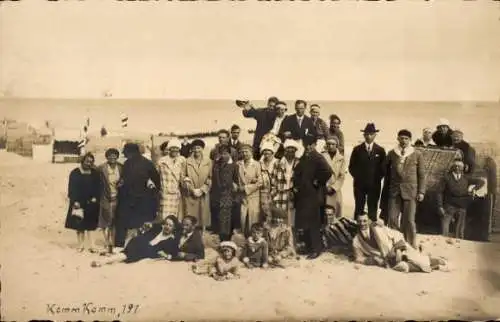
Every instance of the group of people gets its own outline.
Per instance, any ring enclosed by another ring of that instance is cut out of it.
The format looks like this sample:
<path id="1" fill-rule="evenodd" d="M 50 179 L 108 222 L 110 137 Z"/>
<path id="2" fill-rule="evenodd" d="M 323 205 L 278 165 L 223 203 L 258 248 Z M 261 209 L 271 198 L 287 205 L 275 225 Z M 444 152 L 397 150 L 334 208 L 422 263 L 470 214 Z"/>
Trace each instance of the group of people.
<path id="1" fill-rule="evenodd" d="M 466 206 L 473 191 L 468 187 L 480 188 L 482 183 L 465 175 L 474 171 L 474 151 L 463 139 L 463 132 L 453 131 L 446 120 L 442 120 L 433 134 L 424 129 L 422 138 L 412 145 L 412 133 L 404 128 L 397 133 L 398 146 L 388 152 L 374 141 L 379 130 L 370 122 L 361 130 L 365 141 L 354 148 L 348 162 L 344 157 L 344 139 L 338 115 L 331 115 L 329 125 L 320 118 L 320 105 L 310 105 L 310 117 L 305 114 L 308 103 L 300 99 L 295 102 L 295 114 L 286 115 L 287 104 L 272 96 L 266 108 L 255 108 L 249 101 L 236 101 L 244 117 L 257 120 L 253 145 L 239 141 L 240 127 L 234 124 L 230 130 L 220 130 L 218 134 L 219 143 L 205 156 L 205 142 L 199 138 L 189 142 L 173 138 L 159 146 L 163 154 L 155 163 L 141 155 L 138 144 L 127 143 L 122 150 L 126 159 L 123 165 L 117 162 L 120 152 L 114 148 L 106 151 L 106 163 L 95 167 L 92 153 L 83 154 L 80 166 L 70 173 L 68 195 L 70 202 L 65 226 L 77 231 L 78 249 L 83 252 L 86 233 L 89 239 L 91 252 L 97 252 L 91 232 L 99 227 L 103 232 L 107 249 L 100 253 L 111 257 L 104 262 L 135 261 L 144 258 L 197 261 L 204 259 L 203 232 L 210 231 L 219 236 L 221 243 L 220 256 L 215 264 L 203 265 L 198 263 L 194 270 L 219 278 L 238 275 L 236 267 L 240 260 L 248 267 L 284 266 L 283 262 L 296 256 L 295 245 L 304 244 L 308 259 L 316 259 L 324 249 L 322 234 L 324 227 L 342 221 L 342 189 L 346 173 L 350 173 L 354 180 L 355 214 L 359 229 L 351 240 L 356 261 L 390 266 L 403 271 L 429 271 L 428 267 L 442 265 L 441 261 L 432 259 L 426 264 L 415 264 L 417 251 L 415 215 L 417 203 L 423 201 L 425 193 L 424 159 L 419 147 L 455 148 L 461 151 L 449 175 L 445 175 L 438 198 L 444 233 L 448 234 L 448 225 L 457 216 L 457 237 L 462 238 Z M 241 255 L 232 240 L 232 233 L 242 233 L 247 240 Z M 388 223 L 385 228 L 377 214 L 380 206 L 381 216 Z M 390 246 L 389 240 L 398 243 Z"/>

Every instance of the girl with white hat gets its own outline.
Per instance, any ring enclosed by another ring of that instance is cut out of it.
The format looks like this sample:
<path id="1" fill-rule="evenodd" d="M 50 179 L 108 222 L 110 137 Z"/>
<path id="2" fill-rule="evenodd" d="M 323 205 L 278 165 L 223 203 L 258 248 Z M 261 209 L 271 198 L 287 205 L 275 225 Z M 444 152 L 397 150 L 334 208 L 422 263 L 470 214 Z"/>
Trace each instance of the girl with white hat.
<path id="1" fill-rule="evenodd" d="M 214 262 L 205 261 L 193 265 L 192 269 L 195 274 L 203 275 L 206 274 L 218 281 L 233 279 L 239 277 L 239 270 L 242 264 L 236 255 L 238 249 L 236 244 L 231 241 L 222 241 L 218 250 L 219 255 Z"/>

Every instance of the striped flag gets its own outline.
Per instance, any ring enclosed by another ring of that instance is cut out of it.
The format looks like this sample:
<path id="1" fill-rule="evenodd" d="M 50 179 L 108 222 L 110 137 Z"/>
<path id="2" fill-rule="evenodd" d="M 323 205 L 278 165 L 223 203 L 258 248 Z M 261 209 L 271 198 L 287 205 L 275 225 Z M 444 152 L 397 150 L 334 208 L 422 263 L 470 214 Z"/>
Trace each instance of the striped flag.
<path id="1" fill-rule="evenodd" d="M 128 116 L 126 114 L 122 114 L 121 119 L 121 123 L 123 128 L 127 127 L 128 125 Z"/>
<path id="2" fill-rule="evenodd" d="M 88 141 L 89 140 L 85 137 L 81 139 L 78 144 L 78 147 L 81 149 L 85 147 Z"/>

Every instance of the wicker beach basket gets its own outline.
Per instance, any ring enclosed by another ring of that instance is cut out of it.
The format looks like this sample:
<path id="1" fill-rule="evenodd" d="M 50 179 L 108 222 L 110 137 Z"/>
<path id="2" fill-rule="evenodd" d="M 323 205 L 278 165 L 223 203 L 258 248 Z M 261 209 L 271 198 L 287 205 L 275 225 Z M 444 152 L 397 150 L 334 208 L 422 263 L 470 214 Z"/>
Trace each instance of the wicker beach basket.
<path id="1" fill-rule="evenodd" d="M 468 209 L 470 223 L 469 224 L 470 235 L 475 239 L 482 240 L 488 240 L 491 232 L 500 232 L 500 203 L 496 195 L 500 193 L 499 180 L 496 168 L 500 161 L 500 148 L 496 143 L 488 142 L 470 144 L 476 152 L 476 162 L 474 171 L 471 177 L 487 179 L 487 195 L 482 199 L 476 200 L 473 206 Z M 450 169 L 453 161 L 460 153 L 455 150 L 443 150 L 432 148 L 417 148 L 423 152 L 425 166 L 426 180 L 426 196 L 423 202 L 418 205 L 417 214 L 417 224 L 422 228 L 429 229 L 434 232 L 440 232 L 440 220 L 437 210 L 436 190 L 440 181 L 445 173 Z"/>

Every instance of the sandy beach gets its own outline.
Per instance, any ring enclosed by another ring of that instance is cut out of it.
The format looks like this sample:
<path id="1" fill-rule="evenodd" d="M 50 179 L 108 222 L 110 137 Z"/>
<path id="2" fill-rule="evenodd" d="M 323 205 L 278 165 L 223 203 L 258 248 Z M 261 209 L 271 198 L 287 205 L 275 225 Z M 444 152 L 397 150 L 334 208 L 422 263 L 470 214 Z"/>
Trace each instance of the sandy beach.
<path id="1" fill-rule="evenodd" d="M 74 164 L 43 164 L 0 150 L 0 211 L 2 218 L 0 250 L 2 293 L 2 320 L 48 319 L 57 320 L 93 319 L 156 320 L 244 319 L 248 320 L 297 319 L 370 319 L 375 320 L 398 319 L 487 319 L 500 317 L 500 242 L 486 243 L 462 241 L 451 244 L 439 236 L 419 236 L 425 251 L 447 258 L 450 262 L 451 272 L 442 272 L 405 274 L 379 268 L 356 265 L 339 255 L 325 254 L 315 261 L 300 260 L 300 268 L 266 271 L 246 271 L 240 280 L 217 282 L 206 277 L 194 275 L 189 269 L 190 264 L 146 261 L 128 265 L 122 264 L 96 269 L 90 267 L 90 261 L 99 259 L 98 255 L 76 252 L 74 232 L 64 229 L 64 220 L 67 204 L 66 197 L 67 177 Z M 349 176 L 344 185 L 345 213 L 352 213 L 351 181 Z M 208 256 L 214 256 L 214 251 L 208 250 Z"/>

